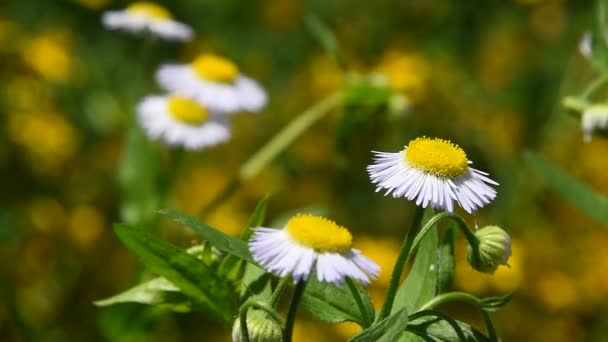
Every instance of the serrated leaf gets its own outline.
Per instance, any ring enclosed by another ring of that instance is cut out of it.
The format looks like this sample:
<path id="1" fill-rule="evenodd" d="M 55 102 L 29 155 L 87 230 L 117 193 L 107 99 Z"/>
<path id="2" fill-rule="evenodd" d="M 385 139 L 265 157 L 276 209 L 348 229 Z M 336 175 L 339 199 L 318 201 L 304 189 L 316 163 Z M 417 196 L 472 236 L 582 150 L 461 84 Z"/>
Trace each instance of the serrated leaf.
<path id="1" fill-rule="evenodd" d="M 460 341 L 457 334 L 452 326 L 443 319 L 436 317 L 422 317 L 409 322 L 407 326 L 407 330 L 399 337 L 398 342 L 403 342 L 434 341 L 440 342 L 455 341 Z M 489 338 L 469 325 L 463 322 L 457 321 L 456 322 L 465 336 L 465 342 L 490 342 Z"/>
<path id="2" fill-rule="evenodd" d="M 391 312 L 393 313 L 405 307 L 410 312 L 414 312 L 429 300 L 436 296 L 437 292 L 438 260 L 437 252 L 438 246 L 438 236 L 437 229 L 430 229 L 421 241 L 415 256 L 413 265 L 407 277 L 398 290 L 396 294 L 394 304 Z M 423 226 L 429 219 L 433 217 L 433 210 L 429 208 L 425 210 L 421 226 Z"/>
<path id="3" fill-rule="evenodd" d="M 364 327 L 368 326 L 372 323 L 375 313 L 373 305 L 368 295 L 360 286 L 356 286 L 364 305 L 369 322 L 360 310 L 350 290 L 346 284 L 338 286 L 327 283 L 318 282 L 313 275 L 306 286 L 302 300 L 302 304 L 315 316 L 321 320 L 331 323 L 335 323 L 347 321 L 357 322 Z"/>
<path id="4" fill-rule="evenodd" d="M 591 218 L 603 224 L 608 224 L 608 198 L 596 193 L 586 185 L 575 178 L 569 175 L 562 170 L 551 163 L 546 161 L 537 154 L 527 150 L 524 154 L 524 160 L 529 167 L 541 176 L 549 187 L 572 205 L 584 213 Z"/>
<path id="5" fill-rule="evenodd" d="M 212 317 L 220 320 L 226 324 L 230 324 L 235 310 L 233 296 L 233 290 L 229 283 L 219 277 L 202 261 L 169 243 L 158 239 L 145 231 L 117 223 L 113 228 L 119 238 L 138 258 L 150 271 L 168 280 L 176 286 L 199 307 L 208 313 Z"/>
<path id="6" fill-rule="evenodd" d="M 191 216 L 169 209 L 163 209 L 158 212 L 163 215 L 171 218 L 189 227 L 195 231 L 211 244 L 218 249 L 238 257 L 248 262 L 255 263 L 249 251 L 247 243 L 224 233 L 203 223 Z"/>
<path id="7" fill-rule="evenodd" d="M 349 342 L 394 342 L 400 334 L 404 331 L 408 323 L 408 315 L 406 307 L 402 309 L 359 333 L 349 340 Z"/>
<path id="8" fill-rule="evenodd" d="M 498 310 L 508 303 L 513 297 L 514 293 L 511 293 L 504 296 L 500 296 L 483 298 L 479 300 L 479 304 L 482 309 L 487 312 L 494 312 Z"/>
<path id="9" fill-rule="evenodd" d="M 186 296 L 181 293 L 180 289 L 164 278 L 156 278 L 147 281 L 118 294 L 108 298 L 94 302 L 95 305 L 103 307 L 123 303 L 136 303 L 161 306 L 177 312 L 185 312 L 190 311 L 191 306 L 191 302 Z"/>

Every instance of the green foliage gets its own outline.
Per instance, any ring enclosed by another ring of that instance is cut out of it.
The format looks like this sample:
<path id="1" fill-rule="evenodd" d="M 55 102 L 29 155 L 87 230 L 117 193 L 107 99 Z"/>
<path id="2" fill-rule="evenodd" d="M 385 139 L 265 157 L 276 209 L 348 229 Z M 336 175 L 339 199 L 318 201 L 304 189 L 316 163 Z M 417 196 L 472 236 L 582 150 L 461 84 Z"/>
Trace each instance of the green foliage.
<path id="1" fill-rule="evenodd" d="M 199 234 L 207 241 L 220 250 L 238 257 L 248 262 L 255 263 L 250 253 L 246 242 L 230 236 L 201 222 L 194 217 L 169 209 L 162 209 L 158 212 L 163 215 L 171 218 L 189 227 Z"/>
<path id="2" fill-rule="evenodd" d="M 447 290 L 451 286 L 454 276 L 455 267 L 454 246 L 457 229 L 456 223 L 452 223 L 448 228 L 438 248 L 437 254 L 438 262 L 437 287 L 437 293 L 441 293 Z"/>
<path id="3" fill-rule="evenodd" d="M 409 322 L 407 327 L 407 331 L 400 336 L 398 342 L 425 342 L 434 341 L 439 342 L 456 341 L 460 341 L 458 335 L 453 326 L 443 319 L 438 317 L 432 317 L 429 316 L 415 319 Z M 487 342 L 491 340 L 483 334 L 467 324 L 459 321 L 455 321 L 466 339 L 462 342 Z"/>
<path id="4" fill-rule="evenodd" d="M 207 265 L 195 257 L 166 242 L 157 239 L 150 234 L 140 229 L 133 228 L 126 225 L 117 224 L 114 228 L 116 233 L 120 239 L 139 259 L 149 270 L 165 278 L 175 285 L 199 307 L 210 315 L 226 324 L 230 324 L 233 318 L 233 314 L 235 311 L 233 296 L 234 291 L 228 282 L 220 277 Z"/>
<path id="5" fill-rule="evenodd" d="M 186 296 L 181 293 L 180 289 L 175 286 L 170 282 L 163 278 L 154 278 L 155 279 L 142 283 L 123 292 L 109 298 L 94 302 L 98 306 L 109 306 L 122 303 L 129 303 L 129 302 L 160 306 L 178 312 L 186 312 L 191 310 L 191 302 Z"/>
<path id="6" fill-rule="evenodd" d="M 329 323 L 335 323 L 347 321 L 351 321 L 356 322 L 362 326 L 367 327 L 372 323 L 375 312 L 371 300 L 366 292 L 361 287 L 355 286 L 362 300 L 366 312 L 362 314 L 350 290 L 346 284 L 338 286 L 328 283 L 319 283 L 313 273 L 307 285 L 303 295 L 302 302 L 309 311 L 318 318 Z"/>
<path id="7" fill-rule="evenodd" d="M 487 312 L 494 312 L 498 310 L 508 303 L 513 297 L 514 293 L 509 293 L 509 294 L 502 296 L 491 297 L 483 298 L 479 300 L 479 305 L 481 309 Z"/>
<path id="8" fill-rule="evenodd" d="M 345 67 L 340 51 L 339 45 L 337 40 L 335 36 L 331 30 L 323 23 L 319 17 L 313 15 L 309 15 L 306 19 L 306 25 L 308 29 L 314 37 L 318 40 L 320 44 L 330 56 L 332 56 L 338 65 L 344 69 Z"/>
<path id="9" fill-rule="evenodd" d="M 394 313 L 405 307 L 408 312 L 414 312 L 421 306 L 437 294 L 438 280 L 438 267 L 439 263 L 438 254 L 438 233 L 436 228 L 428 231 L 422 240 L 417 251 L 413 265 L 407 277 L 398 290 L 396 295 L 394 304 L 391 312 Z M 422 225 L 429 221 L 433 214 L 432 209 L 427 209 L 424 214 Z"/>
<path id="10" fill-rule="evenodd" d="M 408 323 L 408 317 L 407 308 L 403 308 L 367 329 L 362 331 L 349 340 L 351 342 L 393 342 L 404 330 Z"/>
<path id="11" fill-rule="evenodd" d="M 536 153 L 531 151 L 524 152 L 524 159 L 527 165 L 535 172 L 542 176 L 545 181 L 550 188 L 575 207 L 590 217 L 603 224 L 608 224 L 608 198 L 596 193 L 586 185 L 575 178 L 569 175 L 562 170 L 551 163 L 546 161 Z"/>
<path id="12" fill-rule="evenodd" d="M 602 74 L 608 74 L 608 36 L 606 35 L 608 7 L 606 0 L 597 0 L 596 7 L 594 12 L 593 29 L 591 33 L 591 64 Z"/>

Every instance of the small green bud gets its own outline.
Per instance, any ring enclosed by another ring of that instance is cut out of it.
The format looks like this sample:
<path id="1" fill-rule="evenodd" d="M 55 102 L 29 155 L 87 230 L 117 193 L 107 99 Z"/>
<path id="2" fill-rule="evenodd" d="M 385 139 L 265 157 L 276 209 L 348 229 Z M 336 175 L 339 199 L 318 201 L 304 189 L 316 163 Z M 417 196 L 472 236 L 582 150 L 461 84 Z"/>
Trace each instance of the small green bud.
<path id="1" fill-rule="evenodd" d="M 261 310 L 250 309 L 247 314 L 247 327 L 250 342 L 282 342 L 282 329 L 267 313 Z M 240 320 L 238 317 L 233 326 L 232 333 L 232 342 L 245 342 L 246 338 L 242 334 Z"/>
<path id="2" fill-rule="evenodd" d="M 477 230 L 474 234 L 478 240 L 478 250 L 479 258 L 475 258 L 471 245 L 467 245 L 467 259 L 473 268 L 480 272 L 492 274 L 495 272 L 499 265 L 508 265 L 508 260 L 511 255 L 511 240 L 509 236 L 504 230 L 497 226 L 487 226 Z"/>

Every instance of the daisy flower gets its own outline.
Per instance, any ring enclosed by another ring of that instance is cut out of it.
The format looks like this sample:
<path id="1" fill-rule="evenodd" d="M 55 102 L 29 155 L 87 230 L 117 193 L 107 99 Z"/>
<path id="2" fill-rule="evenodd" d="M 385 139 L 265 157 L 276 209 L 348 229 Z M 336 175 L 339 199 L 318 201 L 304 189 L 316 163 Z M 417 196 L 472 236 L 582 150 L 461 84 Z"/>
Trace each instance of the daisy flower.
<path id="1" fill-rule="evenodd" d="M 364 284 L 369 284 L 371 279 L 375 279 L 380 271 L 380 267 L 357 250 L 351 248 L 352 242 L 352 236 L 348 230 L 332 221 L 322 217 L 298 214 L 290 219 L 283 229 L 276 229 L 260 227 L 254 229 L 254 234 L 249 243 L 249 248 L 255 260 L 268 271 L 283 278 L 291 274 L 295 283 L 307 280 L 314 269 L 316 270 L 317 279 L 321 282 L 326 282 L 340 285 L 347 276 Z"/>
<path id="2" fill-rule="evenodd" d="M 266 93 L 256 81 L 240 73 L 237 66 L 232 61 L 210 54 L 202 54 L 189 64 L 169 64 L 161 66 L 156 74 L 157 81 L 161 87 L 169 91 L 186 95 L 195 99 L 212 110 L 228 113 L 243 111 L 257 112 L 264 106 L 267 100 Z"/>
<path id="3" fill-rule="evenodd" d="M 227 141 L 231 135 L 230 129 L 223 116 L 213 113 L 192 99 L 177 95 L 167 96 L 148 96 L 141 101 L 137 109 L 139 122 L 146 132 L 152 139 L 161 140 L 170 145 L 180 145 L 190 150 L 194 150 L 219 144 Z"/>
<path id="4" fill-rule="evenodd" d="M 193 31 L 189 26 L 172 19 L 171 13 L 164 8 L 156 4 L 142 1 L 133 3 L 123 10 L 113 11 L 108 11 L 103 14 L 102 23 L 109 29 L 117 29 L 137 34 L 149 32 L 161 38 L 177 41 L 190 41 L 193 37 Z"/>
<path id="5" fill-rule="evenodd" d="M 591 106 L 583 112 L 581 123 L 585 142 L 590 142 L 593 136 L 599 133 L 608 133 L 608 105 L 599 104 L 601 105 L 593 105 Z"/>
<path id="6" fill-rule="evenodd" d="M 496 196 L 496 191 L 487 184 L 499 185 L 488 177 L 487 173 L 468 167 L 472 162 L 468 160 L 465 152 L 458 146 L 447 140 L 422 137 L 412 141 L 402 151 L 394 153 L 380 152 L 375 152 L 375 162 L 367 167 L 372 183 L 377 185 L 376 191 L 387 190 L 386 195 L 392 194 L 395 198 L 404 197 L 410 200 L 416 200 L 416 204 L 425 208 L 430 204 L 434 209 L 443 209 L 449 212 L 454 212 L 454 200 L 469 213 L 474 213 L 478 209 L 491 202 Z"/>

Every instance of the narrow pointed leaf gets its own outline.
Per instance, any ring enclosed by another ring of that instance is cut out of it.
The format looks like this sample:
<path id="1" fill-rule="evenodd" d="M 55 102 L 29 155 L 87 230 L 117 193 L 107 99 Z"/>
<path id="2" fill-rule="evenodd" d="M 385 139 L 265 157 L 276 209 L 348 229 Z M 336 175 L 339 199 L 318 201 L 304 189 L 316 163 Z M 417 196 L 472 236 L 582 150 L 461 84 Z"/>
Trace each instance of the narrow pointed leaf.
<path id="1" fill-rule="evenodd" d="M 420 245 L 415 255 L 414 263 L 406 279 L 400 287 L 397 292 L 392 310 L 393 313 L 405 307 L 410 312 L 414 312 L 422 305 L 432 298 L 437 294 L 438 274 L 438 236 L 437 229 L 430 229 L 421 241 Z M 423 215 L 422 226 L 434 215 L 432 209 L 427 209 Z"/>
<path id="2" fill-rule="evenodd" d="M 233 290 L 229 283 L 217 276 L 210 267 L 195 257 L 167 242 L 158 239 L 145 231 L 124 225 L 118 224 L 113 227 L 117 235 L 120 239 L 138 258 L 150 271 L 165 278 L 177 287 L 199 307 L 215 318 L 220 320 L 226 324 L 230 324 L 235 310 L 232 296 Z"/>
<path id="3" fill-rule="evenodd" d="M 511 293 L 504 296 L 490 297 L 480 299 L 479 304 L 481 308 L 485 311 L 489 312 L 493 312 L 498 310 L 508 303 L 512 298 L 514 293 Z"/>
<path id="4" fill-rule="evenodd" d="M 159 213 L 185 225 L 189 227 L 195 231 L 215 247 L 223 251 L 236 256 L 248 262 L 255 263 L 248 249 L 247 243 L 224 233 L 201 222 L 197 219 L 191 216 L 169 209 L 161 209 Z"/>
<path id="5" fill-rule="evenodd" d="M 577 179 L 571 176 L 553 164 L 545 160 L 537 154 L 531 151 L 524 152 L 524 159 L 527 164 L 533 171 L 542 176 L 547 185 L 564 199 L 591 218 L 603 224 L 608 225 L 608 198 L 596 193 L 586 185 Z"/>
<path id="6" fill-rule="evenodd" d="M 185 312 L 190 311 L 191 306 L 191 302 L 188 297 L 181 293 L 180 289 L 175 286 L 170 282 L 163 278 L 156 278 L 147 281 L 118 294 L 108 298 L 93 303 L 98 306 L 107 306 L 124 303 L 136 303 L 161 306 L 177 312 Z"/>
<path id="7" fill-rule="evenodd" d="M 405 332 L 399 337 L 398 342 L 407 342 L 430 341 L 442 342 L 447 341 L 460 341 L 457 334 L 452 326 L 444 320 L 436 317 L 422 317 L 409 322 L 407 326 L 407 331 Z M 456 320 L 456 322 L 464 334 L 465 338 L 465 342 L 490 342 L 489 338 L 468 324 Z"/>

